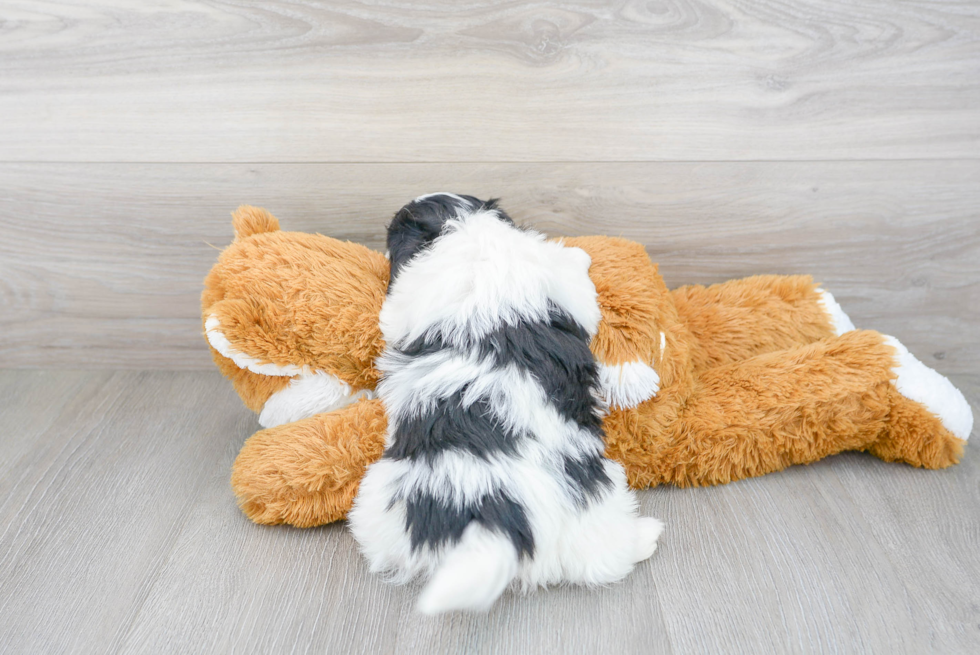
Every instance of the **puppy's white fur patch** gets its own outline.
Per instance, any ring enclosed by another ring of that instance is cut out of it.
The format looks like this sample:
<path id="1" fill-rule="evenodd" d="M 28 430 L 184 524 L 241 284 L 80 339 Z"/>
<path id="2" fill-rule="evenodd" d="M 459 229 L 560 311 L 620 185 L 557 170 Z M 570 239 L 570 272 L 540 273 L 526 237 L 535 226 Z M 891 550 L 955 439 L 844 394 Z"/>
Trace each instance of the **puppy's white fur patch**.
<path id="1" fill-rule="evenodd" d="M 350 385 L 331 374 L 324 372 L 318 372 L 311 375 L 301 375 L 291 380 L 288 386 L 272 395 L 265 403 L 259 417 L 259 423 L 266 429 L 344 407 L 362 398 L 374 398 L 374 392 L 367 390 L 361 390 L 353 394 Z"/>
<path id="2" fill-rule="evenodd" d="M 895 348 L 897 365 L 891 370 L 897 375 L 897 379 L 893 381 L 898 391 L 906 397 L 920 403 L 940 419 L 945 428 L 959 439 L 967 440 L 972 432 L 974 418 L 971 408 L 962 393 L 945 377 L 936 371 L 926 366 L 908 351 L 906 347 L 894 337 L 885 336 L 885 342 Z"/>
<path id="3" fill-rule="evenodd" d="M 523 458 L 515 458 L 509 462 L 510 470 L 492 484 L 504 483 L 502 488 L 525 508 L 534 534 L 534 558 L 519 560 L 512 546 L 516 580 L 525 591 L 541 586 L 570 582 L 589 585 L 600 585 L 619 581 L 631 571 L 636 563 L 653 554 L 663 524 L 655 519 L 638 517 L 635 497 L 628 487 L 623 466 L 611 460 L 603 460 L 603 466 L 612 483 L 608 491 L 590 503 L 584 510 L 569 501 L 566 491 L 555 477 L 541 474 L 540 464 Z M 383 458 L 370 466 L 363 480 L 349 518 L 349 524 L 373 572 L 385 574 L 392 582 L 403 583 L 419 575 L 429 575 L 440 567 L 445 557 L 459 545 L 434 550 L 426 546 L 413 550 L 407 530 L 405 503 L 390 501 L 405 489 L 410 463 Z M 472 471 L 461 469 L 457 473 L 461 477 L 472 475 Z"/>
<path id="4" fill-rule="evenodd" d="M 492 374 L 492 362 L 478 359 L 474 354 L 461 354 L 446 350 L 420 357 L 413 357 L 388 349 L 376 361 L 376 366 L 383 375 L 378 387 L 378 392 L 390 417 L 399 418 L 423 412 L 431 407 L 437 400 L 450 396 L 475 380 L 482 379 Z"/>
<path id="5" fill-rule="evenodd" d="M 458 545 L 448 553 L 420 596 L 417 606 L 422 613 L 432 615 L 451 610 L 486 611 L 512 581 L 517 572 L 518 564 L 517 553 L 512 543 L 504 536 L 487 530 L 474 521 L 466 528 Z"/>
<path id="6" fill-rule="evenodd" d="M 418 202 L 431 197 L 438 196 L 446 196 L 452 198 L 460 203 L 465 205 L 469 203 L 457 194 L 445 192 L 436 192 L 434 193 L 424 194 L 415 198 L 414 202 Z"/>
<path id="7" fill-rule="evenodd" d="M 852 321 L 837 302 L 831 293 L 821 288 L 816 290 L 820 297 L 819 301 L 830 318 L 836 337 L 856 329 Z"/>
<path id="8" fill-rule="evenodd" d="M 415 256 L 394 281 L 380 314 L 381 329 L 387 343 L 396 346 L 416 340 L 430 329 L 438 329 L 449 342 L 459 343 L 466 336 L 481 337 L 506 323 L 515 323 L 519 320 L 546 320 L 551 302 L 557 304 L 593 336 L 601 318 L 595 287 L 588 275 L 591 259 L 585 251 L 548 241 L 539 233 L 519 230 L 501 221 L 494 210 L 481 210 L 466 216 L 464 220 L 450 222 L 432 247 Z M 412 292 L 399 293 L 402 288 Z"/>

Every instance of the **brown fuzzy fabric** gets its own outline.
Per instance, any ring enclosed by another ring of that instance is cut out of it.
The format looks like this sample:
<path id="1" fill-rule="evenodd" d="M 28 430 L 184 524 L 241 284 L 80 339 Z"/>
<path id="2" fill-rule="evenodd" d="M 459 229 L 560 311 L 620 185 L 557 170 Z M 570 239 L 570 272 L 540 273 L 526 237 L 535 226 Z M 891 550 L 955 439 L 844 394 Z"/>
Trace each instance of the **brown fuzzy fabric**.
<path id="1" fill-rule="evenodd" d="M 363 246 L 318 235 L 278 231 L 278 221 L 267 213 L 243 206 L 234 216 L 237 238 L 221 255 L 205 280 L 205 289 L 202 295 L 202 320 L 217 316 L 222 334 L 240 351 L 264 363 L 304 366 L 335 375 L 355 389 L 373 389 L 379 376 L 372 363 L 384 347 L 377 318 L 388 285 L 388 262 L 383 256 Z M 250 408 L 288 383 L 288 377 L 277 383 L 260 382 L 261 376 L 250 375 L 230 376 Z M 227 376 L 234 364 L 212 349 L 212 357 Z"/>
<path id="2" fill-rule="evenodd" d="M 810 276 L 782 276 L 768 275 L 729 281 L 708 287 L 697 285 L 681 287 L 671 292 L 677 313 L 699 345 L 692 357 L 692 365 L 698 371 L 746 359 L 760 354 L 785 350 L 834 336 L 830 319 L 819 303 L 817 287 Z"/>
<path id="3" fill-rule="evenodd" d="M 595 284 L 603 317 L 590 347 L 599 362 L 615 365 L 638 360 L 649 364 L 660 358 L 660 332 L 668 322 L 676 322 L 676 313 L 665 299 L 666 288 L 641 244 L 618 238 L 602 237 L 579 237 L 562 239 L 566 246 L 583 248 L 591 257 L 590 276 Z"/>
<path id="4" fill-rule="evenodd" d="M 613 410 L 604 420 L 608 456 L 621 461 L 634 488 L 667 483 L 683 486 L 720 484 L 810 462 L 846 450 L 865 450 L 883 459 L 938 469 L 958 462 L 964 446 L 925 407 L 900 395 L 891 383 L 894 352 L 877 332 L 857 331 L 835 337 L 812 280 L 805 276 L 760 276 L 707 287 L 689 286 L 669 292 L 640 244 L 608 237 L 564 238 L 565 245 L 581 247 L 592 256 L 591 272 L 603 317 L 591 348 L 599 361 L 608 365 L 636 361 L 652 364 L 662 379 L 658 394 L 634 408 Z M 317 235 L 279 232 L 276 219 L 263 210 L 242 207 L 235 215 L 236 241 L 223 252 L 204 285 L 203 316 L 218 315 L 222 331 L 235 348 L 266 363 L 305 365 L 335 374 L 356 389 L 373 388 L 379 376 L 372 363 L 383 347 L 377 319 L 389 276 L 385 258 L 363 247 Z M 246 442 L 233 467 L 232 485 L 244 512 L 257 523 L 315 526 L 345 517 L 366 466 L 382 455 L 387 420 L 379 400 L 362 400 L 345 408 L 256 433 Z M 212 350 L 214 359 L 250 408 L 256 411 L 290 379 L 252 374 Z"/>
<path id="5" fill-rule="evenodd" d="M 842 336 L 780 352 L 773 352 L 710 369 L 691 383 L 661 390 L 655 399 L 636 408 L 613 412 L 606 423 L 617 426 L 607 432 L 607 454 L 625 463 L 631 484 L 640 487 L 669 483 L 682 486 L 718 484 L 782 469 L 792 464 L 808 463 L 841 451 L 865 449 L 885 431 L 890 410 L 888 394 L 891 352 L 876 332 L 851 332 Z"/>
<path id="6" fill-rule="evenodd" d="M 361 400 L 340 410 L 322 414 L 281 426 L 260 431 L 247 440 L 235 462 L 231 481 L 242 509 L 254 522 L 267 524 L 287 523 L 299 527 L 312 527 L 344 518 L 352 503 L 366 467 L 382 456 L 387 420 L 380 400 Z"/>
<path id="7" fill-rule="evenodd" d="M 265 209 L 246 205 L 242 205 L 232 214 L 233 228 L 237 239 L 245 238 L 256 234 L 280 230 L 278 219 Z"/>
<path id="8" fill-rule="evenodd" d="M 958 463 L 962 457 L 966 442 L 951 435 L 942 425 L 939 419 L 920 404 L 901 395 L 892 385 L 886 387 L 891 409 L 888 419 L 888 427 L 878 440 L 867 447 L 867 451 L 887 462 L 900 462 L 927 469 L 940 469 Z"/>

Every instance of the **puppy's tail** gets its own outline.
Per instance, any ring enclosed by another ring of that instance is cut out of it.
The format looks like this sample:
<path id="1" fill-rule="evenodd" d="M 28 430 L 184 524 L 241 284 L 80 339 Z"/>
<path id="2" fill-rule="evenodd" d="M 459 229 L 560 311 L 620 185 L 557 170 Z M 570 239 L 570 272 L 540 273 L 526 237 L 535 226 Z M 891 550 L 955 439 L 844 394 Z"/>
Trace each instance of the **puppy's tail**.
<path id="1" fill-rule="evenodd" d="M 466 529 L 458 545 L 449 551 L 423 591 L 417 606 L 422 613 L 431 615 L 454 610 L 484 611 L 488 609 L 516 576 L 518 569 L 518 555 L 513 543 L 503 535 L 488 530 L 476 523 L 471 523 Z"/>

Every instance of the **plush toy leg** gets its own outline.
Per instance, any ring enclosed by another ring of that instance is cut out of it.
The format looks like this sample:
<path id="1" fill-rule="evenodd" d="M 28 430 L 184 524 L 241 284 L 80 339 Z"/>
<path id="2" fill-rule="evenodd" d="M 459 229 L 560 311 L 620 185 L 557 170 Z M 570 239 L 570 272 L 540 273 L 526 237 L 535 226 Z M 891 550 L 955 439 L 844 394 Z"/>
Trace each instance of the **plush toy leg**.
<path id="1" fill-rule="evenodd" d="M 889 392 L 892 407 L 886 432 L 868 448 L 869 452 L 887 461 L 900 461 L 924 468 L 942 468 L 957 462 L 961 457 L 963 448 L 973 429 L 973 416 L 971 408 L 961 392 L 939 373 L 927 367 L 917 359 L 894 337 L 885 337 L 885 342 L 894 348 L 896 364 L 893 368 L 896 378 Z"/>
<path id="2" fill-rule="evenodd" d="M 920 403 L 905 397 L 895 388 L 889 389 L 892 408 L 886 432 L 874 443 L 867 447 L 868 452 L 886 461 L 903 462 L 914 466 L 931 469 L 944 468 L 960 462 L 967 439 L 959 439 L 945 427 L 941 419 Z"/>
<path id="3" fill-rule="evenodd" d="M 869 450 L 882 457 L 937 468 L 957 462 L 964 444 L 920 403 L 902 395 L 895 384 L 896 351 L 878 332 L 856 331 L 783 352 L 770 353 L 706 371 L 683 398 L 662 396 L 633 409 L 615 411 L 606 419 L 608 454 L 624 463 L 631 483 L 638 487 L 667 483 L 690 486 L 718 484 L 779 470 L 793 464 L 809 463 L 846 450 Z"/>
<path id="4" fill-rule="evenodd" d="M 696 341 L 692 354 L 696 370 L 703 370 L 743 360 L 757 355 L 784 350 L 841 334 L 854 327 L 829 293 L 819 288 L 809 276 L 756 276 L 705 287 L 699 285 L 680 287 L 672 292 L 680 320 L 687 325 Z"/>
<path id="5" fill-rule="evenodd" d="M 377 400 L 363 400 L 338 410 L 258 432 L 246 441 L 233 466 L 232 485 L 244 513 L 256 523 L 269 524 L 287 523 L 299 527 L 312 527 L 344 518 L 349 510 L 367 466 L 382 456 L 387 422 L 382 404 Z"/>

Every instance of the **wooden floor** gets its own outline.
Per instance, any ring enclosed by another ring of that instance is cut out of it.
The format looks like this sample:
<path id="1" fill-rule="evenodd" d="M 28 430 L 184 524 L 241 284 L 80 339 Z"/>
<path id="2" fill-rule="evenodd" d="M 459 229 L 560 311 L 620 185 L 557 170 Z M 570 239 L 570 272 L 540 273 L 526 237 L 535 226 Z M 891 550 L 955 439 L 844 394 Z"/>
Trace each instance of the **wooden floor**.
<path id="1" fill-rule="evenodd" d="M 623 583 L 596 591 L 563 587 L 525 597 L 507 595 L 487 614 L 424 618 L 412 609 L 419 589 L 388 586 L 369 573 L 344 523 L 311 530 L 254 526 L 238 511 L 228 483 L 229 468 L 240 444 L 258 425 L 216 372 L 7 372 L 0 380 L 0 578 L 0 651 L 12 653 L 122 652 L 389 653 L 783 653 L 796 652 L 975 653 L 980 642 L 980 451 L 974 446 L 960 465 L 939 473 L 885 463 L 865 454 L 848 454 L 752 480 L 706 489 L 659 488 L 640 493 L 642 511 L 667 521 L 661 548 Z M 955 376 L 975 407 L 980 403 L 980 378 Z"/>
<path id="2" fill-rule="evenodd" d="M 401 204 L 422 193 L 445 190 L 500 197 L 510 214 L 553 235 L 612 234 L 643 242 L 670 286 L 767 273 L 811 273 L 831 290 L 858 325 L 896 335 L 924 362 L 951 377 L 980 409 L 980 5 L 960 0 L 534 0 L 519 3 L 478 0 L 175 0 L 168 2 L 7 0 L 0 4 L 0 653 L 138 652 L 701 653 L 980 653 L 980 456 L 974 443 L 961 464 L 944 472 L 920 471 L 853 454 L 710 490 L 655 489 L 641 494 L 643 510 L 668 522 L 660 550 L 623 584 L 593 592 L 571 587 L 502 601 L 487 615 L 422 619 L 411 610 L 417 589 L 391 588 L 368 574 L 343 524 L 310 530 L 254 526 L 237 511 L 228 480 L 231 461 L 258 423 L 214 370 L 202 337 L 198 303 L 203 276 L 232 236 L 229 213 L 241 203 L 267 206 L 287 229 L 329 234 L 382 249 L 385 222 Z"/>

